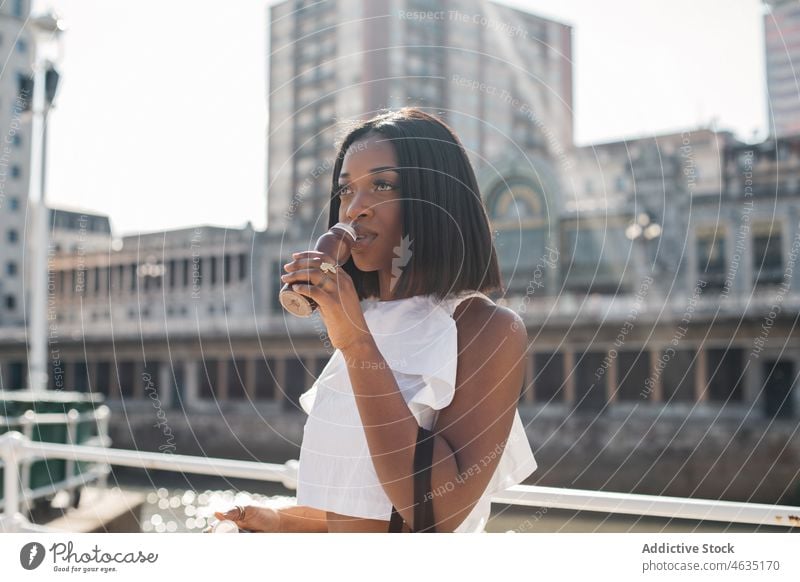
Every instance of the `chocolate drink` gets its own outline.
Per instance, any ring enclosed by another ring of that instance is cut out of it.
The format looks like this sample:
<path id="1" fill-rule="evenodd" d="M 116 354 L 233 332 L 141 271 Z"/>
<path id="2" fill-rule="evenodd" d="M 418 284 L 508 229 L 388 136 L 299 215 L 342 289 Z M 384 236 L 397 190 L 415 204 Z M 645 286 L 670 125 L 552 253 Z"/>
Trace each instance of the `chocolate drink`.
<path id="1" fill-rule="evenodd" d="M 350 258 L 351 248 L 357 237 L 356 231 L 350 224 L 339 222 L 317 240 L 315 249 L 333 258 L 337 265 L 342 265 Z M 314 300 L 292 290 L 288 282 L 280 289 L 279 299 L 282 306 L 291 313 L 299 317 L 309 317 L 318 306 Z"/>

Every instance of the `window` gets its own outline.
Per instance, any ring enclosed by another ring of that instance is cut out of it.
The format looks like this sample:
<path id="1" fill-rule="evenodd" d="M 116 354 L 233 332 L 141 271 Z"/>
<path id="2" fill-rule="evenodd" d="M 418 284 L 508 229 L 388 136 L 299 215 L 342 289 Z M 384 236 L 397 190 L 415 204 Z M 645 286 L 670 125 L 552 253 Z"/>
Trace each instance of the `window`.
<path id="1" fill-rule="evenodd" d="M 21 53 L 25 53 L 27 50 L 27 44 L 25 40 L 21 38 L 17 40 L 16 44 L 16 48 L 17 52 Z"/>
<path id="2" fill-rule="evenodd" d="M 718 349 L 707 349 L 707 396 L 709 401 L 725 405 L 732 402 L 737 403 L 742 402 L 743 376 L 742 372 L 744 361 L 743 350 L 738 348 Z"/>
<path id="3" fill-rule="evenodd" d="M 33 91 L 33 77 L 25 73 L 17 72 L 17 100 L 14 104 L 13 109 L 15 115 L 20 114 L 21 112 L 30 110 Z"/>
<path id="4" fill-rule="evenodd" d="M 119 384 L 119 392 L 121 398 L 134 397 L 136 372 L 134 362 L 128 361 L 119 362 L 117 377 Z"/>
<path id="5" fill-rule="evenodd" d="M 211 400 L 216 400 L 216 390 L 215 388 L 217 380 L 218 361 L 216 360 L 207 359 L 204 363 L 205 370 L 201 370 L 201 383 L 200 398 Z"/>
<path id="6" fill-rule="evenodd" d="M 233 400 L 242 400 L 248 398 L 247 389 L 244 383 L 245 379 L 247 364 L 244 360 L 228 360 L 227 371 L 228 399 Z"/>
<path id="7" fill-rule="evenodd" d="M 13 145 L 18 148 L 21 147 L 22 143 L 22 138 L 20 134 L 19 133 L 15 133 L 13 137 Z"/>
<path id="8" fill-rule="evenodd" d="M 542 404 L 547 404 L 564 401 L 564 395 L 563 390 L 565 382 L 564 373 L 564 365 L 563 354 L 558 352 L 553 353 L 539 352 L 534 355 L 534 391 L 536 402 Z"/>
<path id="9" fill-rule="evenodd" d="M 9 365 L 10 389 L 17 390 L 24 387 L 25 378 L 25 370 L 28 362 L 13 362 Z"/>
<path id="10" fill-rule="evenodd" d="M 17 273 L 17 266 L 16 262 L 13 261 L 9 261 L 6 266 L 6 272 L 8 276 L 15 276 Z"/>
<path id="11" fill-rule="evenodd" d="M 277 390 L 276 383 L 276 365 L 274 357 L 265 359 L 262 357 L 256 360 L 256 371 L 255 398 L 262 400 L 275 400 Z"/>
<path id="12" fill-rule="evenodd" d="M 231 265 L 232 255 L 223 255 L 223 261 L 224 283 L 227 284 L 231 281 Z"/>
<path id="13" fill-rule="evenodd" d="M 575 405 L 576 411 L 602 411 L 606 404 L 606 377 L 602 376 L 598 379 L 595 372 L 602 367 L 606 354 L 599 351 L 591 351 L 587 350 L 582 353 L 575 353 L 574 385 L 575 389 Z"/>
<path id="14" fill-rule="evenodd" d="M 14 17 L 19 18 L 23 18 L 25 10 L 25 4 L 24 0 L 13 0 L 12 9 L 12 13 Z"/>
<path id="15" fill-rule="evenodd" d="M 239 280 L 244 280 L 247 276 L 247 256 L 244 252 L 239 255 Z"/>
<path id="16" fill-rule="evenodd" d="M 211 276 L 210 274 L 211 280 L 211 285 L 212 285 L 216 284 L 217 280 L 217 257 L 211 257 Z"/>
<path id="17" fill-rule="evenodd" d="M 195 267 L 194 267 L 192 279 L 193 289 L 199 288 L 202 284 L 203 272 L 203 259 L 200 257 L 193 258 Z"/>
<path id="18" fill-rule="evenodd" d="M 780 225 L 764 223 L 753 225 L 752 233 L 753 265 L 753 281 L 755 285 L 778 284 L 782 281 L 783 275 L 782 236 Z"/>
<path id="19" fill-rule="evenodd" d="M 16 243 L 18 240 L 18 232 L 14 229 L 9 229 L 7 232 L 7 241 L 10 243 Z"/>
<path id="20" fill-rule="evenodd" d="M 649 400 L 651 393 L 645 389 L 650 372 L 649 367 L 649 353 L 645 351 L 624 350 L 619 352 L 616 363 L 617 367 L 617 385 L 616 400 L 621 401 L 640 402 Z"/>
<path id="21" fill-rule="evenodd" d="M 695 401 L 695 372 L 696 352 L 692 350 L 676 350 L 668 352 L 661 352 L 662 361 L 668 362 L 663 369 L 661 377 L 663 401 L 668 403 L 691 402 Z"/>
<path id="22" fill-rule="evenodd" d="M 707 289 L 721 290 L 724 286 L 726 273 L 725 242 L 725 236 L 724 229 L 711 228 L 698 230 L 697 239 L 698 276 L 707 282 Z"/>
<path id="23" fill-rule="evenodd" d="M 21 175 L 21 170 L 19 166 L 17 165 L 12 165 L 11 170 L 11 177 L 16 179 L 20 177 Z"/>
<path id="24" fill-rule="evenodd" d="M 9 206 L 10 210 L 15 211 L 19 209 L 19 198 L 17 197 L 11 197 L 9 201 Z"/>
<path id="25" fill-rule="evenodd" d="M 16 306 L 16 297 L 13 295 L 6 295 L 5 300 L 5 305 L 6 309 L 11 311 L 15 310 Z"/>
<path id="26" fill-rule="evenodd" d="M 168 263 L 169 277 L 169 288 L 174 289 L 176 285 L 176 277 L 177 261 L 171 258 Z"/>

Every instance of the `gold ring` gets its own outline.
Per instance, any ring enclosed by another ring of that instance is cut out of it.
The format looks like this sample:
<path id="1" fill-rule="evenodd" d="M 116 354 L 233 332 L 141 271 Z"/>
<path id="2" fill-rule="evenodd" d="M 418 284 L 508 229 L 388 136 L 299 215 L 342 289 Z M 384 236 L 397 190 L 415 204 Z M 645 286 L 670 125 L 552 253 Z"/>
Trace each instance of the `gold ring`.
<path id="1" fill-rule="evenodd" d="M 322 262 L 319 269 L 325 272 L 329 272 L 333 274 L 337 274 L 337 265 L 335 265 L 331 263 L 326 262 Z"/>
<path id="2" fill-rule="evenodd" d="M 236 519 L 236 521 L 242 521 L 244 518 L 245 513 L 245 509 L 240 505 L 237 505 L 236 508 L 238 511 L 238 515 Z"/>

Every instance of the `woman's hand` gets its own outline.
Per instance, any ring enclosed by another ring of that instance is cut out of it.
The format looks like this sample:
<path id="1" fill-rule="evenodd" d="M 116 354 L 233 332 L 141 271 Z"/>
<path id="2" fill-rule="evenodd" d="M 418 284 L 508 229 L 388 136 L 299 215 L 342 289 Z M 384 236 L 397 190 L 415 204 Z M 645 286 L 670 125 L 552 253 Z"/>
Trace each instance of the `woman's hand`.
<path id="1" fill-rule="evenodd" d="M 359 299 L 350 275 L 339 265 L 335 274 L 319 269 L 323 262 L 336 265 L 336 261 L 326 254 L 314 250 L 294 253 L 292 262 L 283 266 L 287 273 L 281 277 L 282 281 L 291 285 L 293 290 L 314 300 L 317 304 L 331 342 L 334 347 L 342 350 L 353 344 L 371 337 L 368 327 L 364 318 Z"/>
<path id="2" fill-rule="evenodd" d="M 229 520 L 234 522 L 241 529 L 259 533 L 274 533 L 280 531 L 280 517 L 278 511 L 271 508 L 248 505 L 242 507 L 243 512 L 240 514 L 238 506 L 226 512 L 214 512 L 215 517 L 220 520 Z"/>

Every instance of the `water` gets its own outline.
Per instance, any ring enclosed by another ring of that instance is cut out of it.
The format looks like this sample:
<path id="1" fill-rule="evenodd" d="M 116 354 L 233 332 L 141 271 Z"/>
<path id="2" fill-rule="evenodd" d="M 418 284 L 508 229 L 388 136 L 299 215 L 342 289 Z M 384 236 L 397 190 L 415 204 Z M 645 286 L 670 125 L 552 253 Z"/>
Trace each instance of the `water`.
<path id="1" fill-rule="evenodd" d="M 176 532 L 199 532 L 216 521 L 213 515 L 215 511 L 226 511 L 237 505 L 258 505 L 272 507 L 279 507 L 294 504 L 294 497 L 279 495 L 266 496 L 262 494 L 229 490 L 213 490 L 207 489 L 202 491 L 169 489 L 163 487 L 156 490 L 139 490 L 146 493 L 146 502 L 142 512 L 141 528 L 143 532 L 169 533 Z"/>

